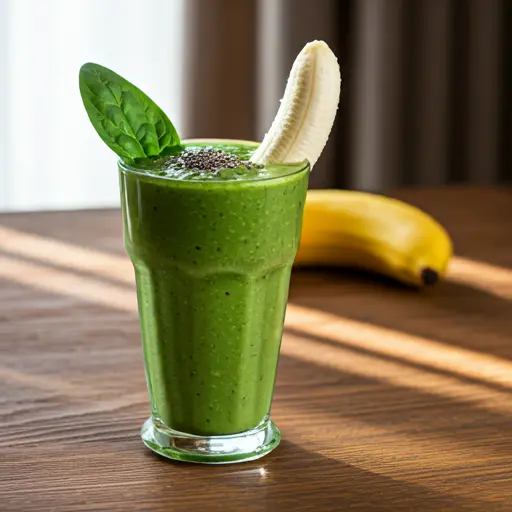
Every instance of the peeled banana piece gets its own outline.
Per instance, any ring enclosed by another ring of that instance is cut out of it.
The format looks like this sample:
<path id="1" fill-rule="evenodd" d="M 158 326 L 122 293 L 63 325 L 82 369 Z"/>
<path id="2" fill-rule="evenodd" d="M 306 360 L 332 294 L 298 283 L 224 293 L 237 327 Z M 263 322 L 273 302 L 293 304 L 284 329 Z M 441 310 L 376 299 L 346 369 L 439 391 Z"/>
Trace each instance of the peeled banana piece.
<path id="1" fill-rule="evenodd" d="M 451 239 L 442 226 L 426 213 L 401 201 L 370 193 L 336 190 L 309 190 L 306 198 L 300 247 L 295 261 L 295 266 L 335 266 L 361 268 L 383 274 L 413 286 L 433 285 L 443 276 L 453 252 Z"/>
<path id="2" fill-rule="evenodd" d="M 341 82 L 340 71 L 337 59 L 327 44 L 322 41 L 312 41 L 306 45 L 298 55 L 292 67 L 281 104 L 272 125 L 258 148 L 251 157 L 251 161 L 261 164 L 298 162 L 307 159 L 312 169 L 318 159 L 326 144 L 334 122 L 339 102 Z"/>

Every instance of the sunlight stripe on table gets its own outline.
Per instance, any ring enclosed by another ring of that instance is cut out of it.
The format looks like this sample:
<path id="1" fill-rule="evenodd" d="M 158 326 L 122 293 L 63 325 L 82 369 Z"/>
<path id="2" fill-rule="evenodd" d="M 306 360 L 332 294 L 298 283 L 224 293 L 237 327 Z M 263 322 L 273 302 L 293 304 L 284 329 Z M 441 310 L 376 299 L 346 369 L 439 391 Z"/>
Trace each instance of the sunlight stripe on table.
<path id="1" fill-rule="evenodd" d="M 352 350 L 324 343 L 293 334 L 288 333 L 284 336 L 281 352 L 288 356 L 348 374 L 360 376 L 372 380 L 377 380 L 393 386 L 411 389 L 427 394 L 441 396 L 459 403 L 465 403 L 478 406 L 479 408 L 496 412 L 512 412 L 512 395 L 506 391 L 499 391 L 476 383 L 462 381 L 455 376 L 442 375 L 423 369 L 416 368 L 400 362 L 386 360 L 374 355 L 358 353 Z"/>
<path id="2" fill-rule="evenodd" d="M 38 261 L 74 270 L 84 271 L 109 278 L 124 283 L 132 284 L 134 282 L 133 267 L 128 257 L 117 256 L 106 252 L 57 240 L 51 238 L 30 234 L 0 225 L 0 249 L 14 255 L 31 258 Z"/>
<path id="3" fill-rule="evenodd" d="M 512 389 L 512 362 L 499 357 L 455 346 L 430 339 L 342 317 L 311 308 L 289 304 L 287 310 L 285 326 L 306 334 L 317 336 L 348 346 L 422 365 L 495 384 Z"/>
<path id="4" fill-rule="evenodd" d="M 508 300 L 512 299 L 512 270 L 507 268 L 489 264 L 458 256 L 451 259 L 447 272 L 446 279 L 453 282 L 480 289 L 491 294 Z"/>
<path id="5" fill-rule="evenodd" d="M 93 279 L 75 275 L 69 272 L 65 272 L 33 263 L 19 260 L 11 256 L 0 255 L 0 277 L 49 292 L 68 296 L 124 311 L 137 312 L 136 297 L 135 292 L 124 288 L 100 282 Z"/>

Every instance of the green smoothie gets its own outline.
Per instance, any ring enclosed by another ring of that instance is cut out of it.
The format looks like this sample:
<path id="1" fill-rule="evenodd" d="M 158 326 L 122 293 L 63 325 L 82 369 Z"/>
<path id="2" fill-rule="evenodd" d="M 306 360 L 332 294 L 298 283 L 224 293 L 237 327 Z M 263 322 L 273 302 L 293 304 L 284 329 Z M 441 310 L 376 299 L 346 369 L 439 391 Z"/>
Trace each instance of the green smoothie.
<path id="1" fill-rule="evenodd" d="M 255 428 L 268 417 L 273 393 L 292 264 L 298 248 L 309 170 L 307 163 L 267 166 L 237 166 L 237 159 L 247 161 L 257 145 L 221 141 L 216 143 L 184 143 L 172 157 L 167 157 L 167 168 L 159 160 L 127 166 L 120 163 L 120 175 L 125 247 L 132 260 L 135 270 L 147 379 L 154 419 L 167 428 L 189 434 L 208 436 L 235 434 Z M 228 168 L 215 171 L 186 165 L 192 161 L 190 154 L 212 146 Z"/>

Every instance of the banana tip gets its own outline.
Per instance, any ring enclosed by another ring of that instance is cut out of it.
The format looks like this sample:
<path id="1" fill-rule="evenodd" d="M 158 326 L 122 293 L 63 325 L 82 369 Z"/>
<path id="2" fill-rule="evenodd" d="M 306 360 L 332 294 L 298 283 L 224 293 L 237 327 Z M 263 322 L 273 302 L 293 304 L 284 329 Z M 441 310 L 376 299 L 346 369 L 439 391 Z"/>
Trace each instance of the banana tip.
<path id="1" fill-rule="evenodd" d="M 439 280 L 439 273 L 436 271 L 428 267 L 426 267 L 422 269 L 420 277 L 424 285 L 428 286 L 432 286 L 436 284 Z"/>

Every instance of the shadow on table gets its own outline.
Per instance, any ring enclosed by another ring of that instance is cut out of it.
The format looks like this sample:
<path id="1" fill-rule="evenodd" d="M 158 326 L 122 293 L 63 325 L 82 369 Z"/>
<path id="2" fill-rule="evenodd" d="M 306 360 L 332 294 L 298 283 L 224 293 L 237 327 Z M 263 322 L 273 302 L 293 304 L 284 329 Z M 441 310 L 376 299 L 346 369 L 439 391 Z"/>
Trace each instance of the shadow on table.
<path id="1" fill-rule="evenodd" d="M 211 467 L 171 462 L 166 466 L 158 456 L 148 452 L 147 457 L 155 459 L 159 464 L 155 477 L 154 492 L 154 505 L 168 503 L 173 494 L 179 495 L 183 508 L 197 506 L 197 510 L 260 511 L 334 511 L 349 510 L 366 512 L 437 511 L 447 510 L 468 511 L 477 510 L 475 501 L 453 496 L 444 495 L 417 484 L 400 481 L 352 466 L 305 449 L 284 439 L 275 452 L 260 460 L 237 465 Z M 218 497 L 206 504 L 200 499 L 201 490 L 208 490 L 208 495 Z M 192 495 L 183 495 L 190 493 L 191 482 L 196 482 L 197 487 Z M 172 481 L 172 490 L 165 485 Z"/>

